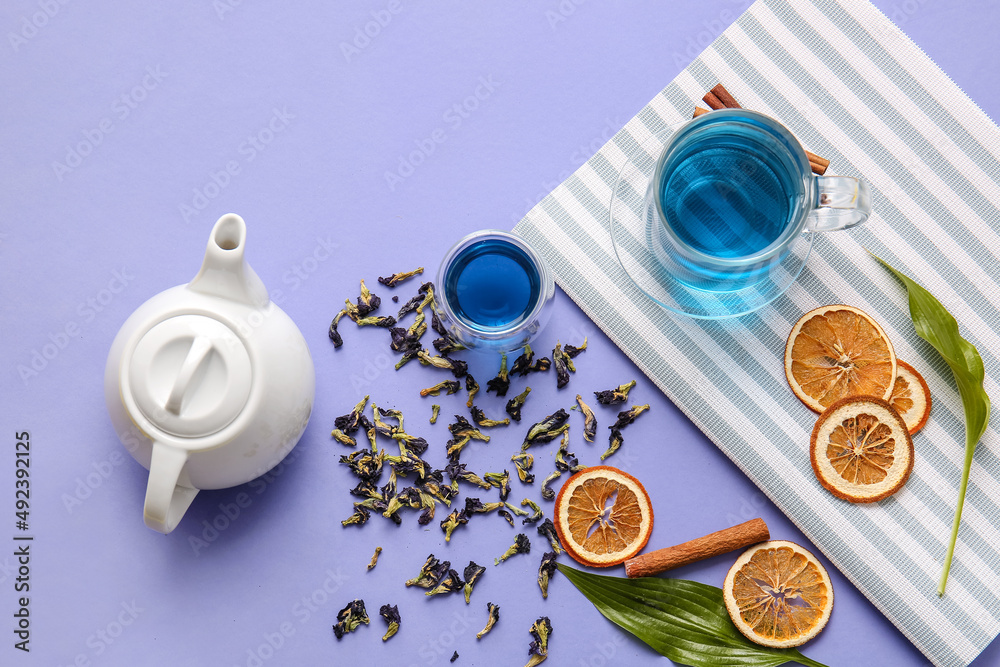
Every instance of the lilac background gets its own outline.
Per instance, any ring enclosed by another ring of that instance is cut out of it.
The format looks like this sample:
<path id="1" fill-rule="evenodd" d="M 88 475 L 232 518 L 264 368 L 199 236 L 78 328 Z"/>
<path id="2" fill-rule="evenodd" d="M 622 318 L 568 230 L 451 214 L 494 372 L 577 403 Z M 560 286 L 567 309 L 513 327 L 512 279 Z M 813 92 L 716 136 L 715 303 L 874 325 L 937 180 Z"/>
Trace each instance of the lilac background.
<path id="1" fill-rule="evenodd" d="M 305 2 L 283 7 L 252 0 L 157 4 L 7 0 L 0 9 L 0 240 L 2 368 L 0 427 L 5 442 L 0 487 L 0 664 L 178 665 L 445 664 L 456 649 L 460 664 L 523 664 L 533 619 L 548 614 L 554 626 L 550 665 L 663 664 L 658 656 L 601 616 L 558 574 L 543 601 L 534 579 L 544 543 L 531 528 L 533 554 L 492 566 L 517 533 L 496 517 L 477 517 L 446 545 L 436 522 L 424 529 L 409 512 L 400 528 L 376 516 L 361 530 L 338 525 L 351 511 L 351 476 L 336 460 L 346 450 L 328 438 L 332 421 L 368 392 L 379 405 L 403 409 L 408 430 L 431 441 L 430 462 L 443 466 L 448 415 L 464 411 L 465 394 L 424 400 L 416 392 L 444 376 L 413 364 L 396 374 L 384 332 L 343 327 L 345 346 L 334 352 L 325 331 L 344 298 L 357 295 L 357 281 L 423 265 L 432 273 L 450 242 L 477 228 L 508 228 L 590 156 L 750 4 L 742 0 L 631 3 L 572 0 L 510 3 Z M 309 428 L 280 475 L 234 489 L 201 493 L 177 530 L 167 538 L 144 528 L 140 517 L 147 473 L 126 454 L 109 424 L 101 388 L 107 350 L 120 324 L 144 299 L 194 277 L 213 221 L 230 210 L 247 219 L 249 261 L 309 341 L 317 371 L 316 407 Z M 553 377 L 533 377 L 523 425 L 493 430 L 494 440 L 462 457 L 476 473 L 506 467 L 528 424 L 590 392 L 637 378 L 633 399 L 653 408 L 626 432 L 626 444 L 610 462 L 641 477 L 652 495 L 657 519 L 650 547 L 663 547 L 761 515 L 775 538 L 809 542 L 560 292 L 539 349 L 589 336 L 590 346 L 568 388 L 557 394 Z M 1000 9 L 986 1 L 878 0 L 878 4 L 994 118 L 1000 110 L 1000 77 L 990 36 L 1000 24 Z M 837 603 L 830 625 L 803 652 L 829 665 L 920 665 L 928 662 L 839 572 L 832 569 Z M 13 433 L 32 432 L 32 636 L 30 656 L 13 649 Z M 460 596 L 429 599 L 403 584 L 432 552 L 460 570 L 471 558 L 489 567 L 467 607 Z M 356 596 L 365 599 L 373 624 L 337 643 L 329 629 L 338 610 Z M 673 573 L 719 586 L 734 557 L 726 555 Z M 404 621 L 398 635 L 383 645 L 378 607 L 397 603 Z M 501 604 L 501 622 L 477 643 L 488 600 Z M 576 435 L 573 448 L 584 464 L 596 463 L 604 443 L 586 444 Z M 385 177 L 423 145 L 424 159 L 392 184 Z M 467 357 L 481 385 L 496 372 L 496 360 Z M 553 444 L 536 455 L 539 482 L 552 468 Z M 52 358 L 35 375 L 21 376 L 44 348 Z M 997 641 L 974 664 L 985 667 L 1000 661 Z M 491 395 L 478 401 L 490 413 L 500 413 L 502 401 Z M 251 500 L 232 521 L 223 512 L 244 497 Z M 385 548 L 376 570 L 364 571 L 376 545 Z M 427 424 L 432 401 L 444 406 L 438 425 Z M 539 494 L 515 481 L 511 500 Z M 67 165 L 67 152 L 82 143 L 87 154 Z M 412 282 L 396 291 L 404 301 L 416 290 Z M 267 146 L 252 150 L 247 138 L 258 135 Z M 202 522 L 226 527 L 213 535 Z M 597 412 L 604 425 L 615 411 Z"/>

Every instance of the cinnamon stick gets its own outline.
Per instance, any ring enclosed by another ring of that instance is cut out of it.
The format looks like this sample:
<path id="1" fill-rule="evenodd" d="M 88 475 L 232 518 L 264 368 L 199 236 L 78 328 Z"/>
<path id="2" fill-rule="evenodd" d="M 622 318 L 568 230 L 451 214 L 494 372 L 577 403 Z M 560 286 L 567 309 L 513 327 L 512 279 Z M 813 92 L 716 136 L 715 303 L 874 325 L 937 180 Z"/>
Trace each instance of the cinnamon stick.
<path id="1" fill-rule="evenodd" d="M 712 92 L 708 92 L 703 98 L 703 100 L 712 110 L 716 110 L 720 109 L 725 108 L 725 104 L 714 94 Z"/>
<path id="2" fill-rule="evenodd" d="M 723 103 L 726 108 L 742 108 L 735 99 L 725 88 L 721 83 L 720 83 L 711 90 L 712 95 L 713 94 Z"/>
<path id="3" fill-rule="evenodd" d="M 830 160 L 820 157 L 809 151 L 805 151 L 813 172 L 819 175 L 824 175 L 830 164 Z"/>
<path id="4" fill-rule="evenodd" d="M 668 570 L 766 541 L 770 538 L 769 531 L 763 519 L 757 518 L 741 524 L 674 546 L 639 555 L 624 562 L 627 577 L 631 578 L 655 575 Z"/>

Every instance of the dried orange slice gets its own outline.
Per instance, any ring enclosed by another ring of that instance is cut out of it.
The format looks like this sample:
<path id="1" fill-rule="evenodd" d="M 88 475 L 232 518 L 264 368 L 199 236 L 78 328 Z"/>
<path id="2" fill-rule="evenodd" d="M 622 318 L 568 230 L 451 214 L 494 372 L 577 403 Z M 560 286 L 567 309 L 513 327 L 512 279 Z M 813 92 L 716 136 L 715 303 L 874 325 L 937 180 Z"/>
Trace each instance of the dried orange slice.
<path id="1" fill-rule="evenodd" d="M 931 410 L 931 397 L 929 389 L 923 377 L 909 364 L 897 358 L 897 376 L 889 402 L 898 412 L 907 426 L 908 432 L 912 435 L 919 431 L 925 425 Z"/>
<path id="2" fill-rule="evenodd" d="M 891 495 L 904 485 L 912 469 L 914 454 L 913 444 L 904 421 L 888 402 L 868 396 L 846 398 L 832 405 L 818 418 L 812 433 L 810 445 L 812 466 L 821 484 L 837 497 L 857 503 L 878 501 Z"/>
<path id="3" fill-rule="evenodd" d="M 814 411 L 821 412 L 836 401 L 849 396 L 868 395 L 887 400 L 891 395 L 897 371 L 897 362 L 891 341 L 880 326 L 868 315 L 855 307 L 844 305 L 827 305 L 808 312 L 794 325 L 787 340 L 785 354 L 785 369 L 786 377 L 795 395 Z"/>
<path id="4" fill-rule="evenodd" d="M 826 570 L 811 552 L 792 542 L 778 540 L 765 542 L 750 548 L 739 557 L 728 573 L 723 588 L 725 604 L 733 623 L 752 642 L 775 648 L 786 648 L 798 646 L 815 637 L 825 626 L 831 614 L 834 601 L 832 583 Z"/>
<path id="5" fill-rule="evenodd" d="M 619 564 L 641 551 L 648 541 L 653 525 L 653 511 L 649 496 L 641 483 L 629 474 L 611 466 L 594 466 L 577 473 L 565 482 L 556 499 L 554 524 L 560 541 L 570 556 L 582 564 L 595 567 L 607 567 Z"/>

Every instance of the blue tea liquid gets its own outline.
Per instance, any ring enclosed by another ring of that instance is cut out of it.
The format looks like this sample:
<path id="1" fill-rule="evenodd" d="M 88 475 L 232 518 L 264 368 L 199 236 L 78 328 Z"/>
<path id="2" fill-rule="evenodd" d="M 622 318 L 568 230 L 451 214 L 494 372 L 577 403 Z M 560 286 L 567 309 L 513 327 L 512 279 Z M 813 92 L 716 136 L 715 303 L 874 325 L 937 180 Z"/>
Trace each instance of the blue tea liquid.
<path id="1" fill-rule="evenodd" d="M 456 316 L 473 328 L 486 329 L 502 329 L 515 326 L 531 313 L 540 297 L 541 277 L 530 257 L 520 248 L 502 239 L 487 239 L 473 244 L 463 250 L 452 262 L 445 272 L 444 294 Z"/>
<path id="2" fill-rule="evenodd" d="M 779 239 L 793 220 L 801 186 L 797 182 L 799 168 L 783 145 L 754 124 L 718 123 L 692 135 L 673 151 L 664 164 L 660 189 L 660 202 L 666 222 L 682 243 L 694 250 L 716 258 L 726 259 L 753 257 Z"/>

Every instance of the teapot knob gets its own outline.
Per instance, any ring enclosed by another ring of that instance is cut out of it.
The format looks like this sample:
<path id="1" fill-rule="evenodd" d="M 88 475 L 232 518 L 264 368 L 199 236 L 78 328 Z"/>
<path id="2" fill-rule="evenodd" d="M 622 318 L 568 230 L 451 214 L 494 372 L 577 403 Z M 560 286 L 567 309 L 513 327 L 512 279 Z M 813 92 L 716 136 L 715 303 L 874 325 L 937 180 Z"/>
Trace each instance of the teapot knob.
<path id="1" fill-rule="evenodd" d="M 180 315 L 165 320 L 152 327 L 138 342 L 132 355 L 129 371 L 129 384 L 136 406 L 146 419 L 158 429 L 170 435 L 193 439 L 210 435 L 226 427 L 242 412 L 250 393 L 252 374 L 251 362 L 247 349 L 237 335 L 221 321 L 202 315 Z"/>

